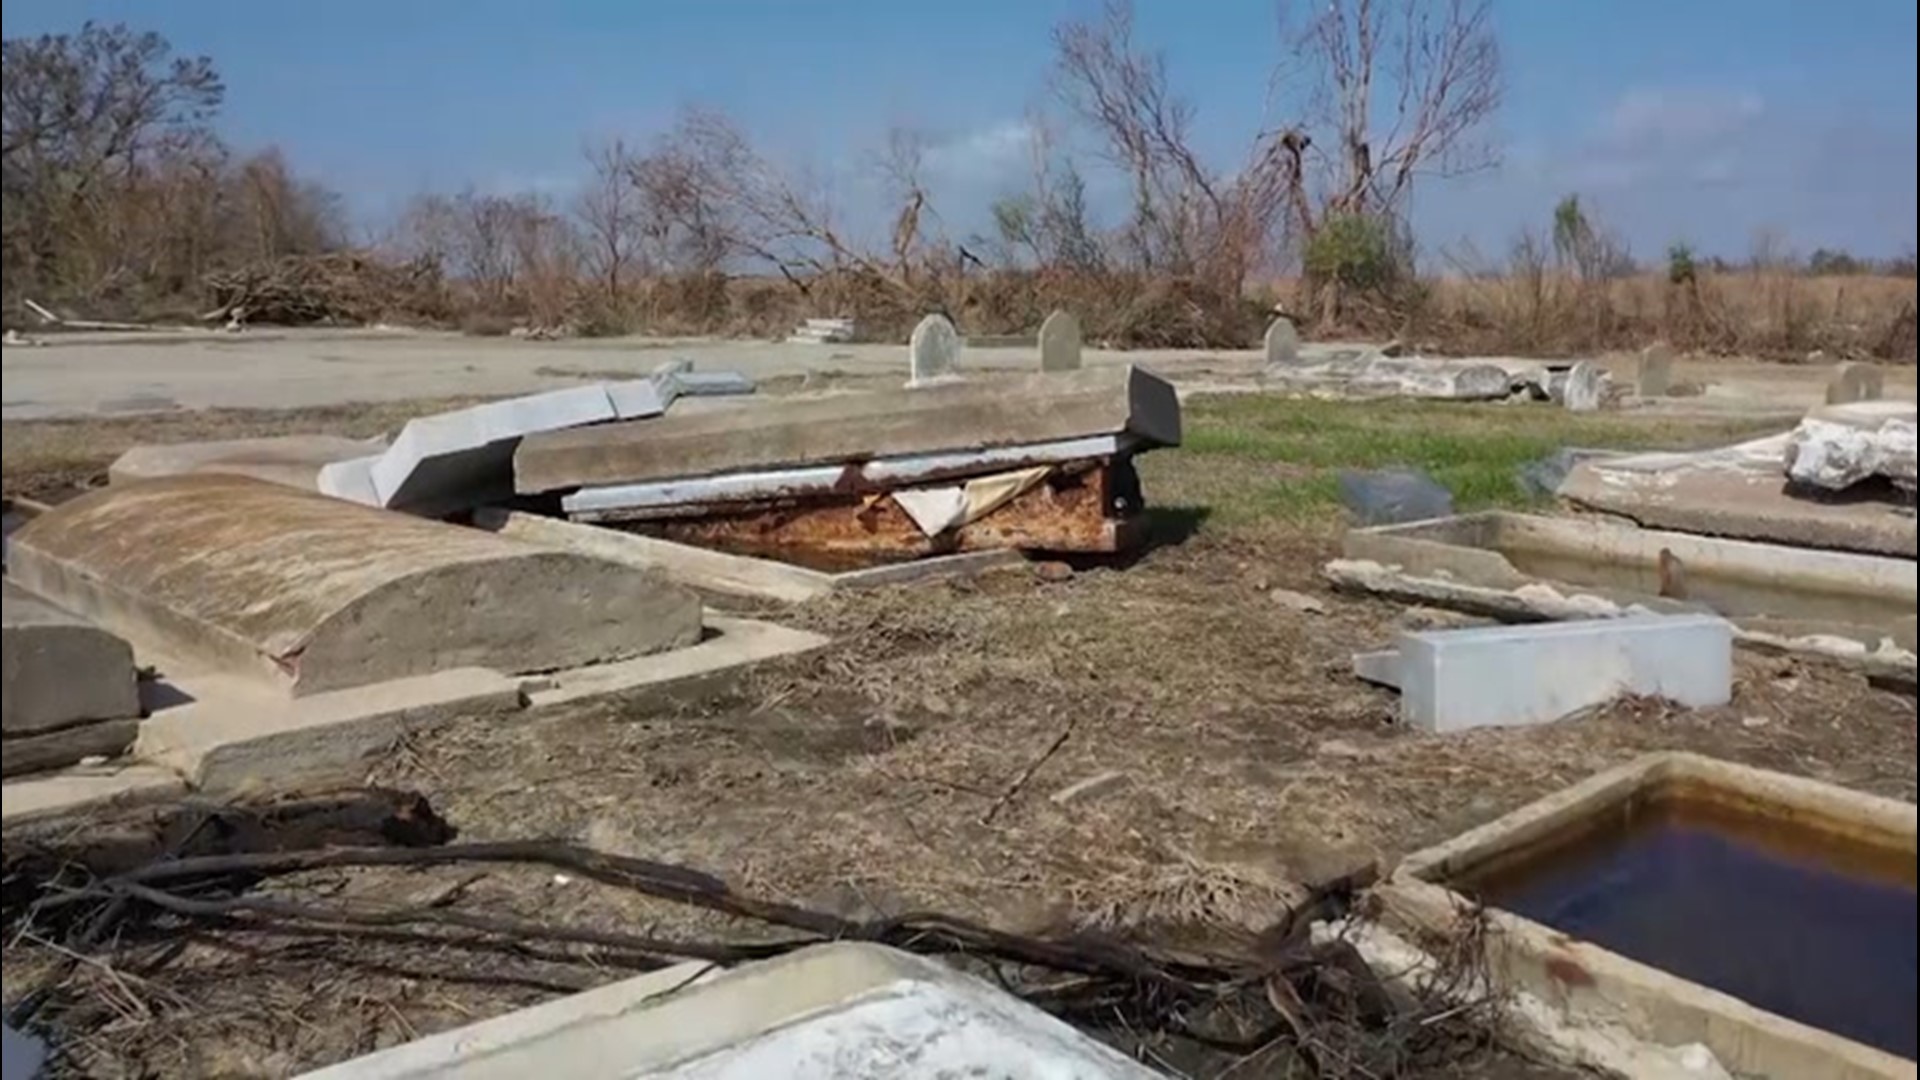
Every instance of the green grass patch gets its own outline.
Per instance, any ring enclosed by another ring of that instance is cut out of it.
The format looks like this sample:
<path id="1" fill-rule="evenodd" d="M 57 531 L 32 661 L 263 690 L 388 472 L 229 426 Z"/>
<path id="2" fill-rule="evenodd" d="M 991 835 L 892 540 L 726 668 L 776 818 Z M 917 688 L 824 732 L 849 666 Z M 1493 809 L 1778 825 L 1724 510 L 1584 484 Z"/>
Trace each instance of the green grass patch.
<path id="1" fill-rule="evenodd" d="M 1523 508 L 1536 503 L 1521 484 L 1521 469 L 1565 447 L 1621 449 L 1687 448 L 1720 445 L 1779 429 L 1778 420 L 1655 417 L 1626 414 L 1574 414 L 1552 406 L 1413 402 L 1348 403 L 1240 395 L 1194 399 L 1186 405 L 1186 441 L 1180 450 L 1159 452 L 1140 459 L 1152 502 L 1203 508 L 1212 526 L 1275 523 L 1304 526 L 1337 524 L 1344 516 L 1337 483 L 1340 471 L 1403 467 L 1423 470 L 1452 492 L 1456 509 Z"/>

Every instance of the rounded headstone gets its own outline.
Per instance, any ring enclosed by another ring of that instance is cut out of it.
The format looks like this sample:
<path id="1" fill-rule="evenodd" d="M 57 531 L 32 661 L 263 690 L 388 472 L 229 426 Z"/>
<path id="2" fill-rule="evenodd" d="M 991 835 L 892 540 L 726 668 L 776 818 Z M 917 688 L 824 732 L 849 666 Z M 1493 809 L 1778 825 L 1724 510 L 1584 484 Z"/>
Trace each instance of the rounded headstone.
<path id="1" fill-rule="evenodd" d="M 1564 395 L 1564 404 L 1569 411 L 1580 412 L 1598 411 L 1601 407 L 1605 390 L 1604 375 L 1599 366 L 1590 361 L 1583 360 L 1574 364 L 1568 372 Z"/>
<path id="2" fill-rule="evenodd" d="M 1641 398 L 1655 398 L 1667 396 L 1671 388 L 1673 356 L 1671 348 L 1663 343 L 1656 343 L 1644 349 L 1640 354 L 1635 391 Z"/>
<path id="3" fill-rule="evenodd" d="M 910 387 L 949 379 L 956 376 L 961 339 L 952 322 L 943 315 L 935 313 L 925 316 L 913 331 L 909 341 L 910 363 Z"/>
<path id="4" fill-rule="evenodd" d="M 1077 371 L 1081 365 L 1081 332 L 1077 318 L 1069 312 L 1055 309 L 1044 321 L 1039 332 L 1040 368 L 1042 372 Z"/>
<path id="5" fill-rule="evenodd" d="M 1291 320 L 1283 316 L 1275 318 L 1267 330 L 1264 338 L 1265 362 L 1269 365 L 1289 365 L 1299 362 L 1299 340 L 1297 331 Z"/>
<path id="6" fill-rule="evenodd" d="M 1837 364 L 1827 387 L 1826 400 L 1828 405 L 1878 400 L 1884 396 L 1884 374 L 1878 366 L 1870 363 L 1847 361 Z"/>

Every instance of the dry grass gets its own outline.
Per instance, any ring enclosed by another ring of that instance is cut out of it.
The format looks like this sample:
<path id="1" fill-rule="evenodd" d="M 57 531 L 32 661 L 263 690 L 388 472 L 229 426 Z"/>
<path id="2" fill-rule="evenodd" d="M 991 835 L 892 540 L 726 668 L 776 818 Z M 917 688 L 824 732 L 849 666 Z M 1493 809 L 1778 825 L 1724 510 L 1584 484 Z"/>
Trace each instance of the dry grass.
<path id="1" fill-rule="evenodd" d="M 1096 567 L 1051 584 L 1016 570 L 968 582 L 827 597 L 779 616 L 835 638 L 829 650 L 760 670 L 725 697 L 663 709 L 590 704 L 499 725 L 459 724 L 414 739 L 370 769 L 369 781 L 421 790 L 469 840 L 552 837 L 709 869 L 744 890 L 861 917 L 933 908 L 1032 933 L 1095 927 L 1201 947 L 1234 943 L 1314 881 L 1369 859 L 1392 860 L 1645 751 L 1685 748 L 1912 801 L 1917 787 L 1914 701 L 1870 689 L 1859 676 L 1795 660 L 1741 655 L 1733 704 L 1694 712 L 1628 700 L 1571 723 L 1425 739 L 1395 726 L 1393 697 L 1350 677 L 1350 654 L 1385 642 L 1405 615 L 1395 604 L 1328 593 L 1317 572 L 1339 542 L 1337 515 L 1222 512 L 1221 475 L 1251 478 L 1326 465 L 1288 462 L 1287 439 L 1322 440 L 1360 453 L 1364 432 L 1503 463 L 1510 452 L 1489 416 L 1419 408 L 1322 406 L 1318 432 L 1289 432 L 1256 405 L 1206 401 L 1189 409 L 1199 448 L 1149 456 L 1149 498 L 1199 521 L 1198 533 L 1123 567 Z M 68 997 L 48 1016 L 72 1038 L 71 1075 L 284 1075 L 622 976 L 591 961 L 235 929 L 204 929 L 158 966 L 83 974 L 97 994 Z M 766 929 L 532 868 L 315 871 L 275 887 L 390 904 L 457 893 L 461 905 L 575 926 L 738 939 Z M 1402 1075 L 1484 1077 L 1543 1075 L 1470 1044 Z M 5 952 L 10 1001 L 56 970 L 49 949 L 19 940 Z M 1536 437 L 1585 442 L 1628 420 L 1573 421 L 1556 411 Z M 1725 434 L 1666 423 L 1616 436 L 1679 442 Z M 1075 782 L 1116 770 L 1126 781 L 1064 805 L 1052 797 Z M 1304 615 L 1268 596 L 1274 586 L 1319 595 L 1329 611 Z M 64 434 L 128 440 L 126 418 Z M 15 484 L 16 437 L 38 425 L 8 425 L 8 484 Z M 355 413 L 340 422 L 364 434 L 375 421 Z M 239 430 L 267 430 L 280 421 L 251 416 Z M 207 417 L 231 435 L 232 417 Z"/>

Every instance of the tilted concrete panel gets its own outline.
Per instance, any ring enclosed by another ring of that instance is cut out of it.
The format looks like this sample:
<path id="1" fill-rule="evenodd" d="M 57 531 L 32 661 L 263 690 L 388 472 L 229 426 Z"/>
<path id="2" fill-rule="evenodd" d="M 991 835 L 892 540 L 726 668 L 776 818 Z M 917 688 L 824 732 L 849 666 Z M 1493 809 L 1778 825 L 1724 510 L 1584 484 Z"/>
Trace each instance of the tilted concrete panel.
<path id="1" fill-rule="evenodd" d="M 513 673 L 544 671 L 615 660 L 691 644 L 701 636 L 701 607 L 696 595 L 654 573 L 242 477 L 194 474 L 99 491 L 61 505 L 22 528 L 11 540 L 8 572 L 22 584 L 150 651 L 194 669 L 250 675 L 304 695 L 465 666 Z"/>
<path id="2" fill-rule="evenodd" d="M 1144 368 L 1095 369 L 784 402 L 777 407 L 686 415 L 529 435 L 514 454 L 515 488 L 523 495 L 590 486 L 713 475 L 772 467 L 853 462 L 885 457 L 1044 443 L 1093 435 L 1130 434 L 1151 445 L 1178 445 L 1181 436 L 1180 405 L 1172 385 Z"/>

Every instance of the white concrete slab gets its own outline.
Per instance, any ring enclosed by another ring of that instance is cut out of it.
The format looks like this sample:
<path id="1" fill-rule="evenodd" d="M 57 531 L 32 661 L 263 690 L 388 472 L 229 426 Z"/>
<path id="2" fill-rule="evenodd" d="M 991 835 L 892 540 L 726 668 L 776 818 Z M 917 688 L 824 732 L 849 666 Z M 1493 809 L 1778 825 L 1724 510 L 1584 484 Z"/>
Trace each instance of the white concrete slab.
<path id="1" fill-rule="evenodd" d="M 697 983 L 694 969 L 678 969 L 688 985 L 673 990 L 665 973 L 646 976 L 640 986 L 591 992 L 310 1073 L 307 1080 L 497 1080 L 560 1075 L 571 1079 L 672 1077 L 681 1080 L 848 1080 L 921 1077 L 990 1077 L 1011 1080 L 1130 1080 L 1158 1075 L 1034 1007 L 934 961 L 873 945 L 844 943 L 814 947 Z"/>
<path id="2" fill-rule="evenodd" d="M 389 448 L 372 464 L 370 475 L 381 506 L 437 514 L 512 497 L 512 453 L 519 439 L 531 433 L 557 430 L 615 419 L 616 413 L 605 384 L 596 384 L 520 397 L 414 419 L 405 426 Z"/>
<path id="3" fill-rule="evenodd" d="M 8 780 L 0 786 L 0 823 L 8 827 L 58 817 L 88 813 L 111 807 L 161 800 L 185 794 L 188 786 L 183 778 L 172 771 L 158 766 L 121 761 L 98 766 L 78 766 L 64 770 Z"/>
<path id="4" fill-rule="evenodd" d="M 1422 730 L 1443 733 L 1481 727 L 1523 726 L 1551 722 L 1628 693 L 1666 698 L 1691 708 L 1725 704 L 1731 697 L 1733 628 L 1727 621 L 1712 615 L 1651 615 L 1572 622 L 1403 633 L 1399 639 L 1402 720 Z"/>

